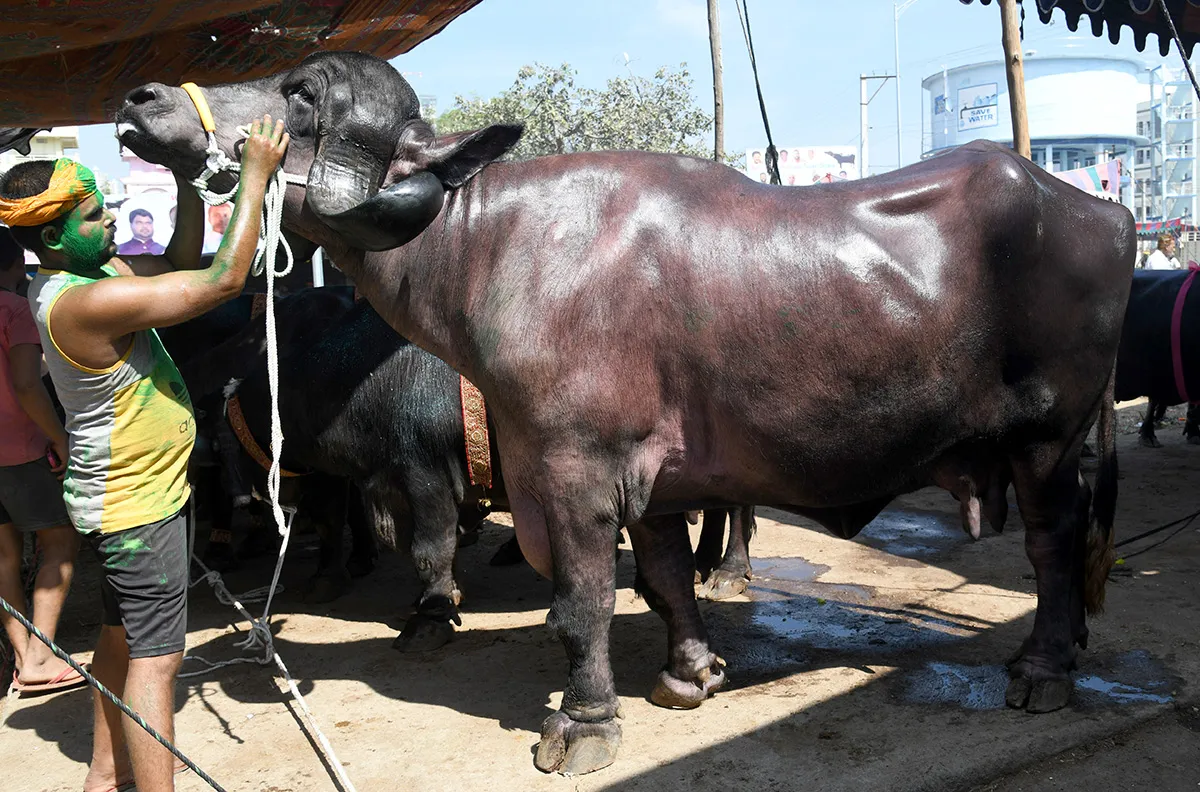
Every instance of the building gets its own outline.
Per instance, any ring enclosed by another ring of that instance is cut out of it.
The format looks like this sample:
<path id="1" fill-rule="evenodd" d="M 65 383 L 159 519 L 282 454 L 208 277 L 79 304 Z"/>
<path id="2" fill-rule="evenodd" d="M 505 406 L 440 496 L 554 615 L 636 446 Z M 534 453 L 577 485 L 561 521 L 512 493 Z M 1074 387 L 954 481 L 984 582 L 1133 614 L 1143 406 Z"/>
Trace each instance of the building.
<path id="1" fill-rule="evenodd" d="M 1105 191 L 1132 209 L 1137 205 L 1135 169 L 1139 150 L 1151 145 L 1146 127 L 1138 128 L 1139 100 L 1144 97 L 1146 67 L 1138 61 L 1117 57 L 1027 56 L 1024 65 L 1032 159 L 1040 166 L 1056 173 L 1119 162 L 1117 184 L 1097 185 L 1097 192 Z M 985 139 L 1012 145 L 1012 126 L 1004 61 L 992 61 L 946 69 L 925 78 L 922 158 L 974 140 Z"/>
<path id="2" fill-rule="evenodd" d="M 78 126 L 67 126 L 39 132 L 30 141 L 30 153 L 24 156 L 15 150 L 11 150 L 0 153 L 0 171 L 6 170 L 17 162 L 29 160 L 53 160 L 63 157 L 75 158 L 78 154 Z"/>
<path id="3" fill-rule="evenodd" d="M 1198 102 L 1190 82 L 1183 69 L 1171 69 L 1159 66 L 1148 72 L 1149 100 L 1137 105 L 1137 130 L 1148 138 L 1148 144 L 1137 151 L 1134 174 L 1137 198 L 1134 210 L 1137 221 L 1149 223 L 1178 220 L 1191 225 L 1200 214 L 1195 178 L 1197 153 L 1200 130 L 1196 122 Z"/>
<path id="4" fill-rule="evenodd" d="M 128 149 L 122 146 L 121 151 L 121 159 L 128 164 L 130 169 L 129 175 L 121 180 L 125 196 L 129 198 L 150 193 L 157 193 L 170 198 L 173 204 L 177 194 L 177 186 L 173 174 L 165 167 L 147 162 L 141 159 Z"/>

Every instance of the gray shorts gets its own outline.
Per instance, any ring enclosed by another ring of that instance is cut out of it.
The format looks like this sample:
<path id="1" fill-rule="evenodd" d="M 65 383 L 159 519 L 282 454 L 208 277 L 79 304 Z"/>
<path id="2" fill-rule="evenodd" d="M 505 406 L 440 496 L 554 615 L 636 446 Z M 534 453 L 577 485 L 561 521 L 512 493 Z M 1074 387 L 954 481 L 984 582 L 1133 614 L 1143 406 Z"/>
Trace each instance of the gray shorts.
<path id="1" fill-rule="evenodd" d="M 0 524 L 13 523 L 19 532 L 29 532 L 55 527 L 71 525 L 65 508 L 61 483 L 52 471 L 48 461 L 43 458 L 25 464 L 10 466 L 0 466 Z"/>
<path id="2" fill-rule="evenodd" d="M 186 503 L 177 513 L 157 522 L 114 533 L 92 537 L 105 569 L 101 590 L 104 625 L 124 627 L 131 658 L 153 657 L 184 651 L 186 642 L 187 600 L 189 577 L 189 560 L 187 531 L 188 507 Z"/>

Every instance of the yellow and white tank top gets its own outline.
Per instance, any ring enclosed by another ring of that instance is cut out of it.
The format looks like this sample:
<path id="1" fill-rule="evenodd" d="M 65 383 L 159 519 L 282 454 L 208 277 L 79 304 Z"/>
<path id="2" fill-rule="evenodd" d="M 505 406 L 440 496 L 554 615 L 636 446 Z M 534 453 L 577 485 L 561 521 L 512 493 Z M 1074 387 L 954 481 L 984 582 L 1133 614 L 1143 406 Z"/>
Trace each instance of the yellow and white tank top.
<path id="1" fill-rule="evenodd" d="M 55 343 L 52 328 L 53 309 L 59 297 L 72 287 L 94 282 L 94 278 L 56 270 L 40 269 L 28 292 L 50 374 L 66 413 L 70 454 L 64 483 L 64 505 L 79 532 L 108 534 L 162 520 L 182 508 L 188 496 L 187 467 L 195 438 L 195 424 L 190 398 L 179 372 L 154 330 L 138 331 L 120 361 L 105 369 L 93 369 L 74 362 Z M 104 276 L 120 277 L 109 264 L 103 267 Z"/>

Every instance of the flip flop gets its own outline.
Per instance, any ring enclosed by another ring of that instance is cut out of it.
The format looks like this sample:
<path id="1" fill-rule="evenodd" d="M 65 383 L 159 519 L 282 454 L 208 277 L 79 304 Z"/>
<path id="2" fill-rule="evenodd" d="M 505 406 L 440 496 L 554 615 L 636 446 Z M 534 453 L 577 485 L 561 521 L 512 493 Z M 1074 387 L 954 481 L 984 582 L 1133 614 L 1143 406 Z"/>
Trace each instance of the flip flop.
<path id="1" fill-rule="evenodd" d="M 21 697 L 68 690 L 88 685 L 85 678 L 72 668 L 68 666 L 53 679 L 45 683 L 27 684 L 21 682 L 15 672 L 13 683 Z"/>

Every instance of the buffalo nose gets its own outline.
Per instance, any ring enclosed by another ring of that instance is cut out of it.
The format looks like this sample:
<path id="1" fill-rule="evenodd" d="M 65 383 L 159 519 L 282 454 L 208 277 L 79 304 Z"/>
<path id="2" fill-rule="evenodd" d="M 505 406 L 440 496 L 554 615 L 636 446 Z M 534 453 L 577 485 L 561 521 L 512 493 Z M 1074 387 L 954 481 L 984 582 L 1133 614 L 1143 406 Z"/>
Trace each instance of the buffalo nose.
<path id="1" fill-rule="evenodd" d="M 133 106 L 149 104 L 158 100 L 163 95 L 162 86 L 154 83 L 150 83 L 134 89 L 127 94 L 125 98 L 125 104 L 128 106 Z"/>

